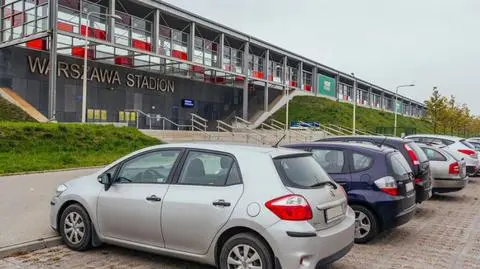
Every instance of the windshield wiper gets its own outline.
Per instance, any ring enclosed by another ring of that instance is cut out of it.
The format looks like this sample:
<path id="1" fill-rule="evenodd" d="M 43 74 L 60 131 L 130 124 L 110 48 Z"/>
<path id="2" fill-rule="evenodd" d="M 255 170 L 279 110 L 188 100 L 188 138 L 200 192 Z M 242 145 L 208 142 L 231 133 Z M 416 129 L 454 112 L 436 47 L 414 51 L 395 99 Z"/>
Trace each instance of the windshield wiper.
<path id="1" fill-rule="evenodd" d="M 324 181 L 326 182 L 322 182 L 316 183 L 308 187 L 313 188 L 323 186 L 328 184 L 332 186 L 335 189 L 337 189 L 337 187 L 333 182 L 329 181 Z"/>

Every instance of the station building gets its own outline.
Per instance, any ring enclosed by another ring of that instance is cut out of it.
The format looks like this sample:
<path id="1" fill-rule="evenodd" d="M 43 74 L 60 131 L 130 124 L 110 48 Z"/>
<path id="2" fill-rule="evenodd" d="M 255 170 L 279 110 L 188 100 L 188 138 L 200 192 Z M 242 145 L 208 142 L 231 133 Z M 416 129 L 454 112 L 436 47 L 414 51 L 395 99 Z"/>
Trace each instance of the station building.
<path id="1" fill-rule="evenodd" d="M 94 2 L 82 0 L 2 0 L 0 27 L 0 87 L 10 88 L 49 119 L 64 122 L 79 122 L 82 118 L 84 58 L 86 44 L 88 61 L 87 70 L 86 120 L 90 122 L 120 122 L 139 119 L 138 115 L 160 115 L 179 125 L 189 122 L 193 113 L 210 121 L 231 119 L 233 115 L 248 120 L 260 112 L 268 111 L 272 103 L 286 92 L 301 91 L 313 98 L 322 96 L 375 109 L 398 112 L 407 116 L 420 117 L 425 113 L 425 105 L 400 94 L 396 106 L 394 92 L 253 37 L 161 1 L 149 0 L 102 0 Z M 85 45 L 85 35 L 88 41 Z"/>

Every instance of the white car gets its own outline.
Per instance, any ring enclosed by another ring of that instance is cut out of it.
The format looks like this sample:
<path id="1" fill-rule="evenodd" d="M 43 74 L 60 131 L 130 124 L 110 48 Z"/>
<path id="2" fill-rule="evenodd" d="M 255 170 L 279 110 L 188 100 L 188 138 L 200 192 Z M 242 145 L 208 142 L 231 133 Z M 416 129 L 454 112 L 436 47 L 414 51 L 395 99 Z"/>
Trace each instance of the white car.
<path id="1" fill-rule="evenodd" d="M 186 259 L 216 266 L 221 269 L 240 268 L 259 268 L 312 269 L 330 264 L 347 254 L 352 247 L 354 240 L 355 214 L 348 205 L 345 190 L 333 180 L 312 157 L 312 153 L 280 148 L 199 143 L 195 144 L 168 144 L 150 147 L 133 153 L 120 159 L 91 175 L 72 180 L 60 185 L 51 201 L 51 226 L 60 233 L 66 245 L 73 250 L 82 250 L 105 243 Z"/>
<path id="2" fill-rule="evenodd" d="M 404 138 L 421 143 L 431 145 L 438 146 L 450 153 L 455 154 L 460 153 L 463 155 L 467 165 L 467 173 L 470 177 L 476 175 L 480 168 L 480 163 L 477 152 L 474 146 L 465 139 L 460 137 L 440 135 L 411 135 Z"/>

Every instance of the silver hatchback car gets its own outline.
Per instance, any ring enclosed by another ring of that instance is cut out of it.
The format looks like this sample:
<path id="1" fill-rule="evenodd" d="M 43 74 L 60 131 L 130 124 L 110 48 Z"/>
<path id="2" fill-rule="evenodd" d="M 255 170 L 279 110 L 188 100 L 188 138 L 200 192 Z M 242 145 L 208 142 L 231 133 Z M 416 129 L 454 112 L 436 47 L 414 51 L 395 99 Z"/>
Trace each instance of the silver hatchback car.
<path id="1" fill-rule="evenodd" d="M 170 144 L 151 147 L 135 152 L 116 161 L 93 175 L 83 177 L 61 184 L 51 202 L 51 226 L 60 233 L 67 246 L 79 251 L 105 243 L 186 259 L 216 266 L 222 269 L 240 268 L 271 269 L 317 268 L 331 263 L 343 257 L 353 246 L 355 216 L 347 201 L 343 188 L 334 182 L 309 153 L 288 149 L 200 143 L 196 144 Z"/>

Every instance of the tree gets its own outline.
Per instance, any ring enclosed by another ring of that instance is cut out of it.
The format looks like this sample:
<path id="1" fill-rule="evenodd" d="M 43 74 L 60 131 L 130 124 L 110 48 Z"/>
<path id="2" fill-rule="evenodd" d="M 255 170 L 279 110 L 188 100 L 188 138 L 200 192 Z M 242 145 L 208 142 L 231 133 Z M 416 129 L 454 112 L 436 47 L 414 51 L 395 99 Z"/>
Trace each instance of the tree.
<path id="1" fill-rule="evenodd" d="M 436 86 L 435 88 L 434 86 L 432 96 L 427 100 L 425 102 L 427 109 L 427 117 L 432 123 L 433 127 L 433 131 L 436 135 L 439 123 L 441 123 L 443 119 L 444 120 L 446 116 L 447 102 L 447 98 L 441 95 L 438 90 Z"/>

